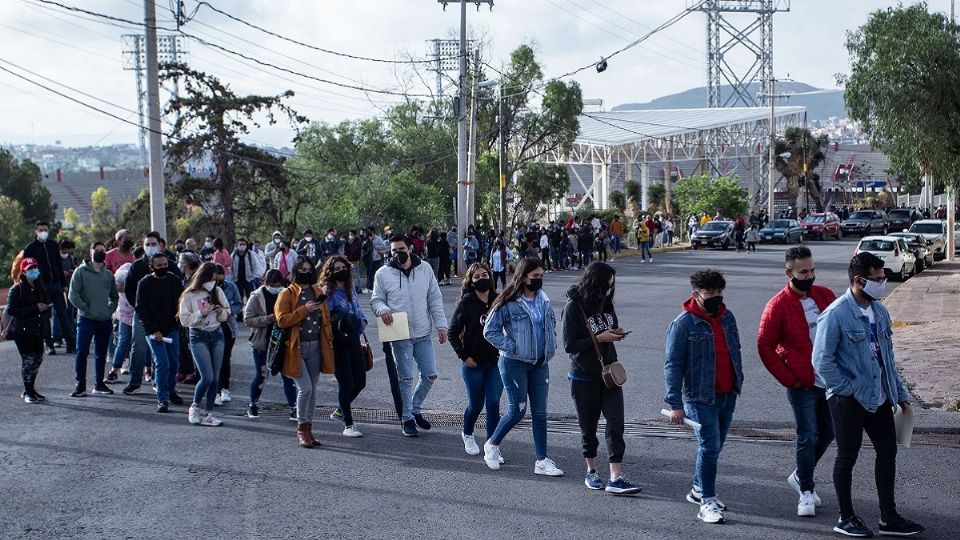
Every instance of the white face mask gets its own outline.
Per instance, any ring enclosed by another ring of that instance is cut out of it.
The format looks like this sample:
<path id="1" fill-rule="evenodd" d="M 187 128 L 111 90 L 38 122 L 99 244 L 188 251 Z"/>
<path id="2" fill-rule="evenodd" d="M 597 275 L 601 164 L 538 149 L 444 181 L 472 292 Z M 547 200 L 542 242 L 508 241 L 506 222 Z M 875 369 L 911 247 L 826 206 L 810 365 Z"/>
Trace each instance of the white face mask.
<path id="1" fill-rule="evenodd" d="M 207 248 L 208 249 L 213 247 L 213 243 L 209 241 L 206 241 L 204 245 L 206 249 Z"/>
<path id="2" fill-rule="evenodd" d="M 239 244 L 237 247 L 237 249 L 241 252 L 245 251 L 246 249 L 246 245 L 244 244 Z"/>
<path id="3" fill-rule="evenodd" d="M 46 241 L 49 237 L 49 231 L 42 231 L 37 234 L 37 238 L 42 241 Z"/>
<path id="4" fill-rule="evenodd" d="M 145 246 L 144 248 L 144 252 L 147 257 L 152 257 L 155 255 L 160 253 L 160 249 L 159 246 Z"/>
<path id="5" fill-rule="evenodd" d="M 203 287 L 206 291 L 211 292 L 215 286 L 215 282 L 213 281 L 208 281 L 203 284 Z"/>
<path id="6" fill-rule="evenodd" d="M 866 279 L 862 288 L 863 292 L 875 300 L 879 300 L 885 296 L 885 282 L 878 282 Z"/>
<path id="7" fill-rule="evenodd" d="M 267 291 L 274 295 L 278 295 L 283 289 L 283 287 L 266 287 Z"/>
<path id="8" fill-rule="evenodd" d="M 305 241 L 310 242 L 313 240 L 312 236 L 305 236 L 304 239 Z"/>

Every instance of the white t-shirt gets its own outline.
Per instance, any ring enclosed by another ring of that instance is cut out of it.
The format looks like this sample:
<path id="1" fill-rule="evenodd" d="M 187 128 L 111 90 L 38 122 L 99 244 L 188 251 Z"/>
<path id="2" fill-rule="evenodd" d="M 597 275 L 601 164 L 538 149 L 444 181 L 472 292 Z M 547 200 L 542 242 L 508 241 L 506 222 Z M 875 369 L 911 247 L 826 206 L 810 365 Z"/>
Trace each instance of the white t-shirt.
<path id="1" fill-rule="evenodd" d="M 814 342 L 817 328 L 817 321 L 820 311 L 815 301 L 811 298 L 808 297 L 800 300 L 804 311 L 805 318 L 809 328 L 809 336 L 812 344 Z"/>

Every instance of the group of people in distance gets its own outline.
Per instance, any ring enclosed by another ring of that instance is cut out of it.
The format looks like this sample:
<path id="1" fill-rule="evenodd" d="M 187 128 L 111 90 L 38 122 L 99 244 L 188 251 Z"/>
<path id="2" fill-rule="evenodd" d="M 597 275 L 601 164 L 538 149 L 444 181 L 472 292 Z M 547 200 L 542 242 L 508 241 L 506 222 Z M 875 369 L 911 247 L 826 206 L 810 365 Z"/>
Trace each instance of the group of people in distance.
<path id="1" fill-rule="evenodd" d="M 559 339 L 555 309 L 543 290 L 545 265 L 538 257 L 520 258 L 509 281 L 497 292 L 496 271 L 476 260 L 465 272 L 453 316 L 448 325 L 435 267 L 415 254 L 410 238 L 397 234 L 387 238 L 383 264 L 374 272 L 369 308 L 388 327 L 405 315 L 408 337 L 384 343 L 385 364 L 403 437 L 414 437 L 432 428 L 423 406 L 439 373 L 432 334 L 443 344 L 449 341 L 461 364 L 466 400 L 461 437 L 465 453 L 482 458 L 488 469 L 499 470 L 506 459 L 500 449 L 509 433 L 530 409 L 535 456 L 533 473 L 552 477 L 565 474 L 551 457 L 547 442 L 547 409 L 551 361 L 561 347 L 572 359 L 567 376 L 581 429 L 586 488 L 625 496 L 642 491 L 624 475 L 624 396 L 621 384 L 604 377 L 604 369 L 619 361 L 616 345 L 627 336 L 615 309 L 616 269 L 605 262 L 591 262 L 566 294 Z M 240 251 L 241 278 L 246 282 L 247 272 L 264 272 L 257 286 L 238 291 L 236 260 L 231 271 L 186 249 L 174 265 L 158 233 L 145 234 L 142 255 L 125 264 L 122 282 L 109 267 L 107 246 L 96 242 L 70 280 L 69 301 L 78 311 L 75 339 L 77 384 L 73 397 L 85 396 L 89 347 L 95 342 L 95 393 L 113 393 L 104 383 L 116 381 L 115 368 L 104 374 L 113 315 L 124 311 L 117 348 L 132 347 L 127 395 L 135 393 L 143 381 L 144 362 L 149 352 L 160 414 L 186 402 L 176 393 L 183 341 L 199 375 L 186 416 L 189 423 L 215 427 L 224 423 L 212 412 L 223 400 L 221 377 L 226 334 L 236 335 L 236 318 L 249 327 L 254 368 L 247 417 L 257 418 L 263 386 L 273 366 L 278 366 L 299 445 L 309 449 L 321 444 L 313 432 L 320 373 L 334 374 L 338 384 L 337 405 L 330 418 L 342 422 L 344 437 L 362 437 L 351 407 L 365 386 L 369 359 L 363 342 L 367 321 L 351 261 L 344 256 L 282 258 L 282 268 L 255 270 L 244 261 L 246 241 Z M 814 257 L 807 247 L 793 247 L 785 253 L 786 286 L 768 302 L 761 319 L 757 345 L 762 363 L 785 388 L 797 424 L 796 465 L 786 482 L 798 493 L 798 516 L 813 516 L 823 503 L 816 491 L 814 469 L 833 440 L 838 445 L 833 477 L 840 517 L 834 532 L 863 538 L 873 534 L 852 507 L 852 475 L 865 430 L 877 452 L 875 473 L 880 505 L 879 533 L 908 537 L 925 529 L 897 513 L 894 495 L 896 455 L 894 407 L 909 407 L 910 398 L 895 367 L 890 316 L 881 302 L 885 282 L 883 261 L 870 253 L 857 253 L 848 264 L 849 289 L 838 299 L 830 289 L 816 285 Z M 690 275 L 691 293 L 667 331 L 664 364 L 665 398 L 671 422 L 695 421 L 698 448 L 688 500 L 698 506 L 697 518 L 707 523 L 723 523 L 726 506 L 718 496 L 717 464 L 744 384 L 740 335 L 734 315 L 724 302 L 725 277 L 709 268 Z M 15 341 L 22 360 L 23 399 L 30 404 L 44 401 L 35 384 L 49 330 L 50 313 L 64 284 L 41 272 L 44 265 L 26 252 L 15 265 L 20 272 L 9 294 L 2 333 Z M 598 424 L 604 418 L 609 479 L 598 473 Z M 48 227 L 44 223 L 29 250 L 47 256 Z M 485 409 L 486 440 L 478 445 L 474 427 Z M 505 392 L 507 408 L 501 417 L 500 402 Z"/>

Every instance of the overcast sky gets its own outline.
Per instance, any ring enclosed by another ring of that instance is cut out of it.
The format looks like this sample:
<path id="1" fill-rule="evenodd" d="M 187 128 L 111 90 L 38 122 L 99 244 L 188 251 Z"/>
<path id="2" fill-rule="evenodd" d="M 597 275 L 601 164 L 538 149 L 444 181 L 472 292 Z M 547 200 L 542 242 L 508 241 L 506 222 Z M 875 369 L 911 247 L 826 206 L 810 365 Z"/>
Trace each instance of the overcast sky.
<path id="1" fill-rule="evenodd" d="M 92 17 L 75 15 L 28 0 L 1 0 L 0 5 L 0 58 L 37 73 L 33 76 L 0 61 L 0 67 L 11 69 L 136 123 L 135 73 L 122 70 L 120 35 L 140 30 L 103 24 Z M 518 44 L 533 43 L 546 75 L 558 75 L 594 61 L 631 42 L 680 12 L 690 0 L 498 0 L 493 10 L 468 8 L 469 28 L 489 41 L 489 63 L 499 66 Z M 218 8 L 273 31 L 325 49 L 384 59 L 424 59 L 427 39 L 454 37 L 459 23 L 459 8 L 453 4 L 444 11 L 436 0 L 208 0 Z M 607 72 L 584 71 L 576 77 L 586 98 L 603 98 L 606 110 L 623 102 L 641 102 L 706 84 L 705 14 L 694 12 L 670 28 L 611 60 Z M 844 44 L 846 32 L 864 23 L 870 11 L 899 3 L 892 0 L 792 0 L 791 11 L 774 16 L 774 74 L 828 89 L 835 86 L 834 75 L 849 69 Z M 347 84 L 423 94 L 430 92 L 409 66 L 351 60 L 318 52 L 265 35 L 201 6 L 196 18 L 185 25 L 183 30 L 222 46 L 294 71 Z M 136 142 L 136 127 L 79 106 L 0 70 L 0 143 L 52 143 L 57 139 L 70 146 Z M 265 68 L 194 42 L 189 45 L 190 65 L 216 75 L 240 93 L 274 94 L 292 88 L 297 94 L 290 104 L 313 120 L 332 122 L 375 115 L 399 98 L 342 88 Z M 142 0 L 57 0 L 61 3 L 129 19 L 143 19 Z M 250 134 L 253 141 L 281 145 L 290 141 L 286 129 L 266 129 Z M 156 0 L 160 26 L 172 26 L 168 0 Z M 930 10 L 949 11 L 950 0 L 929 0 Z M 43 76 L 96 97 L 104 103 L 38 78 Z M 430 86 L 434 77 L 419 66 Z M 184 1 L 189 11 L 198 4 L 195 0 Z M 747 64 L 742 57 L 732 61 Z"/>

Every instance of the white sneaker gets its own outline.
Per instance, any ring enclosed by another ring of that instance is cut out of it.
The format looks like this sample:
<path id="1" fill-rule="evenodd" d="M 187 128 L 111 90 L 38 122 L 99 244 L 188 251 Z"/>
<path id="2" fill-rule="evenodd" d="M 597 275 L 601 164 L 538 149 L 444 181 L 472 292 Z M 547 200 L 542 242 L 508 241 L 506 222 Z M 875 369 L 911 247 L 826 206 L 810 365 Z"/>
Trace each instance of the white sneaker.
<path id="1" fill-rule="evenodd" d="M 501 465 L 499 446 L 491 444 L 489 441 L 484 444 L 484 460 L 487 466 L 492 470 L 499 470 Z"/>
<path id="2" fill-rule="evenodd" d="M 795 470 L 787 479 L 789 485 L 797 492 L 798 496 L 803 496 L 798 477 Z M 814 489 L 811 494 L 815 507 L 822 507 L 823 504 L 821 499 Z"/>
<path id="3" fill-rule="evenodd" d="M 216 427 L 222 425 L 223 423 L 221 420 L 214 416 L 212 412 L 208 412 L 204 417 L 202 421 L 201 420 L 201 425 L 206 426 Z"/>
<path id="4" fill-rule="evenodd" d="M 358 438 L 363 436 L 362 432 L 361 432 L 353 425 L 344 428 L 343 433 L 344 436 L 352 438 Z"/>
<path id="5" fill-rule="evenodd" d="M 811 492 L 815 507 L 822 507 L 823 505 L 822 501 L 818 494 L 817 494 L 815 490 Z"/>
<path id="6" fill-rule="evenodd" d="M 797 511 L 797 515 L 801 517 L 812 517 L 816 515 L 816 507 L 812 492 L 807 491 L 802 493 L 799 499 Z"/>
<path id="7" fill-rule="evenodd" d="M 472 456 L 477 455 L 481 452 L 476 442 L 474 435 L 467 435 L 462 433 L 462 438 L 464 445 L 465 450 L 467 454 Z"/>
<path id="8" fill-rule="evenodd" d="M 711 500 L 700 505 L 700 509 L 697 516 L 700 520 L 706 523 L 717 524 L 724 523 L 724 517 L 721 509 L 715 500 Z"/>
<path id="9" fill-rule="evenodd" d="M 535 474 L 551 476 L 563 476 L 563 471 L 557 467 L 555 463 L 549 458 L 544 459 L 535 462 Z"/>
<path id="10" fill-rule="evenodd" d="M 231 398 L 229 390 L 225 389 L 221 390 L 220 395 L 221 402 L 230 402 Z"/>
<path id="11" fill-rule="evenodd" d="M 218 393 L 215 398 L 214 403 L 215 406 L 222 406 L 223 401 L 220 393 Z"/>
<path id="12" fill-rule="evenodd" d="M 188 419 L 189 423 L 196 425 L 200 424 L 202 420 L 201 412 L 199 408 L 196 404 L 192 404 L 188 411 Z"/>

